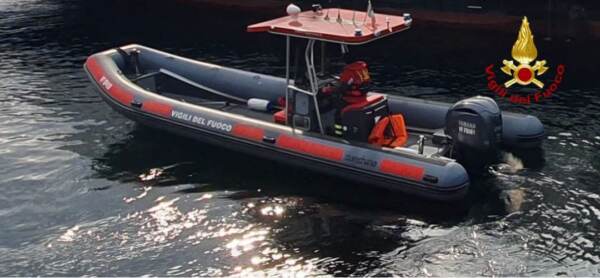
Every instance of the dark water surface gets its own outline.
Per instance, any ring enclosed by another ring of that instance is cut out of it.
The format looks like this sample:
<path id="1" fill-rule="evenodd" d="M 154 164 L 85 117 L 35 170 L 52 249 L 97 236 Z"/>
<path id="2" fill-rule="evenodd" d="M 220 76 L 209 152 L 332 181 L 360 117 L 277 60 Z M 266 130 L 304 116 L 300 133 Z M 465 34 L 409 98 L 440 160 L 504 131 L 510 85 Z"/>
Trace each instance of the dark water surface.
<path id="1" fill-rule="evenodd" d="M 224 275 L 235 274 L 434 275 L 600 275 L 600 153 L 600 107 L 597 42 L 546 40 L 536 38 L 540 55 L 552 64 L 565 63 L 568 77 L 554 97 L 541 104 L 520 107 L 499 99 L 502 109 L 535 114 L 546 124 L 548 136 L 541 155 L 515 154 L 525 165 L 515 173 L 494 171 L 473 183 L 476 189 L 460 208 L 394 195 L 314 173 L 277 164 L 141 127 L 113 112 L 92 89 L 81 67 L 87 55 L 121 44 L 135 42 L 201 60 L 272 74 L 283 75 L 283 39 L 244 33 L 244 25 L 266 17 L 229 12 L 140 5 L 110 4 L 105 1 L 29 0 L 0 0 L 0 275 Z M 508 57 L 517 29 L 509 35 L 449 28 L 418 26 L 404 35 L 357 50 L 370 63 L 377 90 L 450 102 L 479 94 L 490 95 L 485 86 L 484 67 Z M 525 193 L 520 211 L 505 213 L 500 201 L 507 189 Z"/>

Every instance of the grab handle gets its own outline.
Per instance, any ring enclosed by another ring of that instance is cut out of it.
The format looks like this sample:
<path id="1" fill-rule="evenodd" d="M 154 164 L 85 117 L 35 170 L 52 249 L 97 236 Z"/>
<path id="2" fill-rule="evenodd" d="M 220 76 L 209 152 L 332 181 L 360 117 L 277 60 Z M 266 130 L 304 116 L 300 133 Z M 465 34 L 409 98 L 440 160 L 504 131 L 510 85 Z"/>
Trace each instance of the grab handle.
<path id="1" fill-rule="evenodd" d="M 136 100 L 134 100 L 129 104 L 133 107 L 140 109 L 143 105 L 143 103 Z"/>
<path id="2" fill-rule="evenodd" d="M 267 136 L 263 136 L 263 137 L 262 141 L 266 143 L 270 143 L 272 144 L 276 143 L 276 138 Z"/>

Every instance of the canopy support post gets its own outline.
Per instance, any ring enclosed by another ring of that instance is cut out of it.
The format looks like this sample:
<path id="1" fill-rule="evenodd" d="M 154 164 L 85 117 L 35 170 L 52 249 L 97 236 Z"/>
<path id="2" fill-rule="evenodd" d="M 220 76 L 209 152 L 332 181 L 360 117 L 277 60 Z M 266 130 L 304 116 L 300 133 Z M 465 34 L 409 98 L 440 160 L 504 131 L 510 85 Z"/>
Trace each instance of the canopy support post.
<path id="1" fill-rule="evenodd" d="M 311 92 L 315 93 L 318 89 L 318 81 L 314 64 L 314 46 L 315 40 L 309 40 L 305 51 L 305 60 L 307 68 L 307 72 L 309 80 L 311 91 Z"/>
<path id="2" fill-rule="evenodd" d="M 307 68 L 307 72 L 310 84 L 311 91 L 313 100 L 315 106 L 315 110 L 317 121 L 319 126 L 320 132 L 323 136 L 325 134 L 321 119 L 320 111 L 318 105 L 317 95 L 318 93 L 318 79 L 315 68 L 314 61 L 314 46 L 316 40 L 312 39 L 308 41 L 305 53 L 305 59 Z"/>
<path id="3" fill-rule="evenodd" d="M 289 115 L 288 116 L 289 108 L 288 110 L 289 104 L 289 90 L 287 86 L 289 86 L 290 74 L 290 37 L 286 35 L 286 84 L 285 105 L 285 116 L 286 114 L 285 121 L 286 125 L 288 125 L 288 121 Z"/>
<path id="4" fill-rule="evenodd" d="M 320 72 L 321 76 L 324 76 L 325 74 L 326 57 L 325 55 L 326 47 L 326 43 L 323 41 L 321 41 L 321 50 L 320 55 L 321 53 L 320 61 L 321 59 Z"/>

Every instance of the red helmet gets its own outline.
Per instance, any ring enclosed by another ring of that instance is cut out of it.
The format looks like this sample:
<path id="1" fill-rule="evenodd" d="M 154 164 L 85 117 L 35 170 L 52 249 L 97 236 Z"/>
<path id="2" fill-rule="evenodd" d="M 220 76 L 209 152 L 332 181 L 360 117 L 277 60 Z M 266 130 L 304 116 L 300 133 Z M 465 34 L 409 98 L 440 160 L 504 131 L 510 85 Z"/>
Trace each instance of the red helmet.
<path id="1" fill-rule="evenodd" d="M 366 63 L 362 61 L 357 61 L 346 66 L 340 76 L 340 81 L 349 85 L 353 85 L 355 87 L 360 87 L 361 85 L 369 83 L 371 79 L 369 74 L 368 67 Z"/>

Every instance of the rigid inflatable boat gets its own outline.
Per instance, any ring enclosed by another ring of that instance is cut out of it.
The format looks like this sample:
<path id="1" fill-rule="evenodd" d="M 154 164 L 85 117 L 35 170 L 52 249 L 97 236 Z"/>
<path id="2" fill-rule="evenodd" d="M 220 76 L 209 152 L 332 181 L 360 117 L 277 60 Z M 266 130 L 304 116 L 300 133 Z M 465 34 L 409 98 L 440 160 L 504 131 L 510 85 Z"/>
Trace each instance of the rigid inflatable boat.
<path id="1" fill-rule="evenodd" d="M 118 112 L 139 123 L 228 148 L 338 176 L 362 183 L 437 200 L 454 200 L 463 198 L 469 187 L 468 168 L 506 148 L 536 148 L 540 146 L 544 132 L 542 124 L 533 116 L 502 112 L 491 98 L 478 96 L 448 104 L 386 94 L 361 91 L 362 85 L 371 81 L 366 63 L 361 61 L 349 63 L 339 76 L 317 75 L 314 63 L 314 42 L 339 44 L 345 53 L 350 45 L 361 45 L 408 29 L 412 22 L 410 15 L 396 16 L 337 9 L 323 9 L 317 5 L 313 10 L 302 12 L 295 6 L 288 7 L 288 16 L 249 26 L 248 32 L 266 32 L 286 36 L 286 77 L 278 77 L 234 69 L 189 59 L 139 45 L 129 45 L 97 53 L 87 59 L 84 68 L 103 99 Z M 290 39 L 305 41 L 306 84 L 292 80 L 290 76 Z"/>

